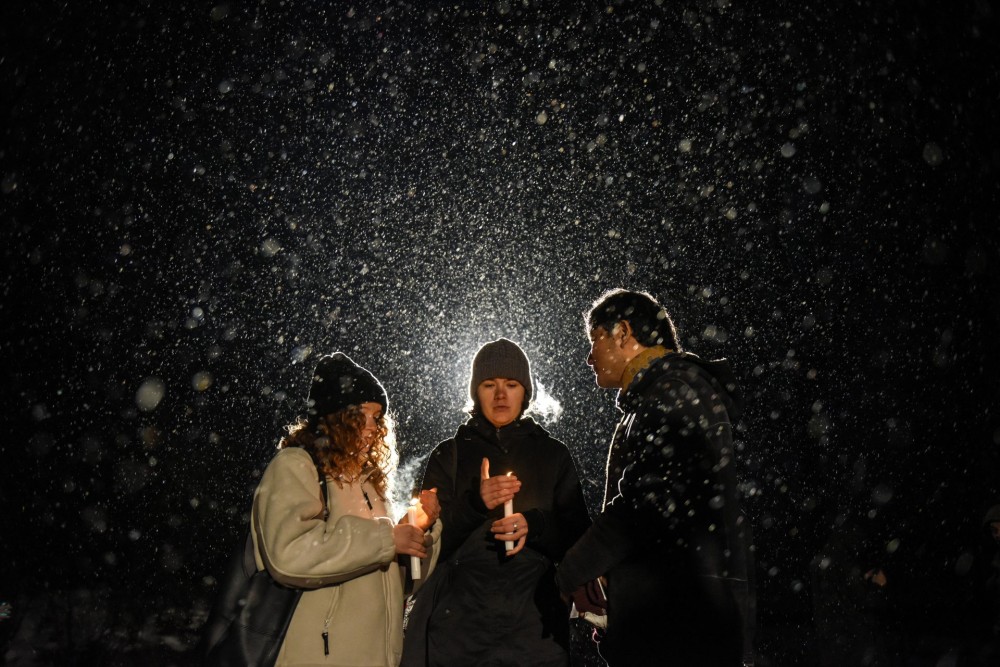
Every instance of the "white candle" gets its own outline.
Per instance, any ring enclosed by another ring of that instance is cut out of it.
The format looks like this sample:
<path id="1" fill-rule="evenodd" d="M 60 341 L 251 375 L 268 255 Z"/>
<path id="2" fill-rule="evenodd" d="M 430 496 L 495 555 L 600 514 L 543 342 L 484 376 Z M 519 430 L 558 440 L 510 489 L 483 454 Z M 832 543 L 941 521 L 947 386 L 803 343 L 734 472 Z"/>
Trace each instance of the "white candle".
<path id="1" fill-rule="evenodd" d="M 512 499 L 505 501 L 504 506 L 504 516 L 508 517 L 512 516 L 513 512 L 513 503 Z M 514 541 L 505 541 L 505 547 L 506 551 L 510 551 L 514 549 Z M 509 478 L 512 474 L 512 472 L 508 472 L 507 475 Z"/>
<path id="2" fill-rule="evenodd" d="M 421 561 L 419 557 L 415 556 L 410 556 L 410 566 L 412 579 L 416 580 L 421 578 Z M 410 525 L 417 526 L 417 506 L 418 500 L 417 498 L 413 498 L 407 511 L 408 521 Z"/>

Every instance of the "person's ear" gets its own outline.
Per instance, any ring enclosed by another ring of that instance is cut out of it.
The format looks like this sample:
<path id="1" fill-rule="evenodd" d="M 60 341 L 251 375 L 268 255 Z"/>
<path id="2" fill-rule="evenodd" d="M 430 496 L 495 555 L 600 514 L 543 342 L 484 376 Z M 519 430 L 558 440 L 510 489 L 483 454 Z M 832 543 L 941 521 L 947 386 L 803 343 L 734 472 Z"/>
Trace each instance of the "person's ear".
<path id="1" fill-rule="evenodd" d="M 629 321 L 625 320 L 621 320 L 616 327 L 617 329 L 616 342 L 622 347 L 624 347 L 629 338 L 632 337 L 633 331 Z"/>

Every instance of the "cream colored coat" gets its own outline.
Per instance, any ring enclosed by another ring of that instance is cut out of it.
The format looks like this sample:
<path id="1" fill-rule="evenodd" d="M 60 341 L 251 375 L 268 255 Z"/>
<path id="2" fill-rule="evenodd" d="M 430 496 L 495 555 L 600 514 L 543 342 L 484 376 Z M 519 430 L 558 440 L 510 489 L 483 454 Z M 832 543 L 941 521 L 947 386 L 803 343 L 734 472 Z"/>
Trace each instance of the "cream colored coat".
<path id="1" fill-rule="evenodd" d="M 251 521 L 258 569 L 266 567 L 277 582 L 304 589 L 276 661 L 277 667 L 349 666 L 354 667 L 396 667 L 400 662 L 402 645 L 403 575 L 396 562 L 391 519 L 383 501 L 367 480 L 339 486 L 330 478 L 327 483 L 330 517 L 324 522 L 316 469 L 308 452 L 292 446 L 279 451 L 266 470 L 255 493 Z M 437 560 L 441 524 L 439 520 L 428 534 L 433 543 L 430 557 L 422 564 L 425 578 Z M 323 628 L 329 632 L 329 655 L 324 655 Z M 361 488 L 366 491 L 373 507 L 369 508 Z"/>

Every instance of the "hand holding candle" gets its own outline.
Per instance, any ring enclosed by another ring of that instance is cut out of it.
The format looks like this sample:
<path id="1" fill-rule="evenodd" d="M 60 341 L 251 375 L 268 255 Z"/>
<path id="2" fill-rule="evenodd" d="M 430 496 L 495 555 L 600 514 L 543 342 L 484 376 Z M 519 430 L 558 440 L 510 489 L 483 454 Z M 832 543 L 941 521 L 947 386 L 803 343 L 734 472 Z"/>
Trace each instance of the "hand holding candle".
<path id="1" fill-rule="evenodd" d="M 490 478 L 489 471 L 489 462 L 488 458 L 482 458 L 481 470 L 480 495 L 487 510 L 491 510 L 512 500 L 521 487 L 521 483 L 516 476 L 511 473 Z"/>
<path id="2" fill-rule="evenodd" d="M 426 490 L 422 490 L 419 495 L 419 499 L 418 526 L 426 531 L 430 529 L 440 516 L 441 507 L 437 495 L 437 487 Z"/>
<path id="3" fill-rule="evenodd" d="M 491 527 L 491 531 L 494 535 L 495 539 L 504 541 L 507 556 L 514 556 L 522 550 L 526 542 L 527 537 L 530 531 L 530 527 L 526 518 L 522 513 L 513 513 L 505 514 L 504 518 L 494 521 Z"/>
<path id="4" fill-rule="evenodd" d="M 481 466 L 480 492 L 482 500 L 488 511 L 503 505 L 505 517 L 492 523 L 491 530 L 497 539 L 505 542 L 505 547 L 508 556 L 513 556 L 523 548 L 528 532 L 528 524 L 522 513 L 514 513 L 513 502 L 514 495 L 521 489 L 521 483 L 512 472 L 494 477 L 489 477 L 489 459 L 483 458 Z"/>

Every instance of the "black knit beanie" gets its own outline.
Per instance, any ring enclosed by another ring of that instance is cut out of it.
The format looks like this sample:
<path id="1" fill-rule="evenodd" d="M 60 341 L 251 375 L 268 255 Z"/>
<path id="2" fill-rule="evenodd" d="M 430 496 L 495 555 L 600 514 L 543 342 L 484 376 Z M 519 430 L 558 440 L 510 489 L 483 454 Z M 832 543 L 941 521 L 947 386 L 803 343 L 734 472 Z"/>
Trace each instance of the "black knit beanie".
<path id="1" fill-rule="evenodd" d="M 505 338 L 500 338 L 482 346 L 477 353 L 472 363 L 472 371 L 469 390 L 471 399 L 475 401 L 477 397 L 477 388 L 482 381 L 495 377 L 499 377 L 516 380 L 525 388 L 525 400 L 530 400 L 532 393 L 532 382 L 529 361 L 520 347 L 515 343 Z"/>
<path id="2" fill-rule="evenodd" d="M 379 403 L 385 412 L 388 407 L 387 395 L 384 388 L 371 372 L 357 364 L 342 352 L 320 357 L 314 372 L 308 399 L 308 413 L 310 422 L 316 422 L 319 418 L 345 409 L 349 406 L 370 402 Z"/>

